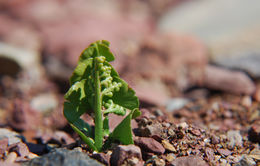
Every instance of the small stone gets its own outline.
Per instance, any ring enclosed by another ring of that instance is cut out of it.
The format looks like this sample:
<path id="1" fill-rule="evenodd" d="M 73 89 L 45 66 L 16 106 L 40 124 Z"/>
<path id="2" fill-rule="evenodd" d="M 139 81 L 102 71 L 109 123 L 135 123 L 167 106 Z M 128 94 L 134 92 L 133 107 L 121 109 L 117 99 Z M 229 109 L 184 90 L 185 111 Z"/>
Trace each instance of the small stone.
<path id="1" fill-rule="evenodd" d="M 32 109 L 42 112 L 48 112 L 53 110 L 58 106 L 58 102 L 57 98 L 54 94 L 50 93 L 43 93 L 45 94 L 41 94 L 37 96 L 36 96 L 31 100 L 30 105 Z"/>
<path id="2" fill-rule="evenodd" d="M 253 124 L 249 130 L 248 133 L 248 139 L 253 142 L 258 143 L 260 143 L 260 126 L 256 124 Z"/>
<path id="3" fill-rule="evenodd" d="M 164 115 L 162 111 L 160 109 L 156 109 L 154 112 L 155 116 L 163 116 Z"/>
<path id="4" fill-rule="evenodd" d="M 200 130 L 198 129 L 192 129 L 188 131 L 191 131 L 189 132 L 196 136 L 200 136 L 201 134 Z"/>
<path id="5" fill-rule="evenodd" d="M 219 161 L 221 158 L 221 156 L 219 155 L 215 155 L 215 161 Z"/>
<path id="6" fill-rule="evenodd" d="M 5 139 L 3 138 L 8 138 L 8 145 L 9 145 L 21 142 L 21 135 L 20 135 L 16 132 L 12 131 L 8 129 L 2 128 L 0 128 L 0 140 Z"/>
<path id="7" fill-rule="evenodd" d="M 97 154 L 93 154 L 91 157 L 106 165 L 109 165 L 110 155 L 103 153 L 95 153 Z"/>
<path id="8" fill-rule="evenodd" d="M 17 153 L 13 152 L 12 152 L 10 153 L 9 153 L 5 161 L 7 163 L 12 163 L 16 160 L 17 156 Z"/>
<path id="9" fill-rule="evenodd" d="M 226 160 L 222 158 L 219 160 L 221 164 L 226 165 L 227 164 L 227 160 Z"/>
<path id="10" fill-rule="evenodd" d="M 37 157 L 38 157 L 38 155 L 30 152 L 27 156 L 28 159 L 33 159 Z"/>
<path id="11" fill-rule="evenodd" d="M 255 166 L 256 164 L 256 163 L 252 158 L 247 155 L 243 155 L 241 160 L 239 162 L 240 165 L 243 166 Z"/>
<path id="12" fill-rule="evenodd" d="M 134 157 L 134 158 L 127 159 L 122 165 L 123 166 L 134 166 L 139 165 L 140 162 L 139 159 Z"/>
<path id="13" fill-rule="evenodd" d="M 217 149 L 218 153 L 222 155 L 223 156 L 228 156 L 233 153 L 231 152 L 233 151 L 231 151 L 227 149 Z"/>
<path id="14" fill-rule="evenodd" d="M 29 154 L 29 150 L 27 146 L 27 145 L 21 142 L 18 143 L 14 145 L 13 144 L 9 151 L 11 152 L 15 152 L 19 155 L 18 156 L 22 158 L 28 155 Z"/>
<path id="15" fill-rule="evenodd" d="M 59 144 L 70 144 L 75 142 L 75 141 L 70 135 L 65 132 L 61 131 L 58 131 L 54 132 L 54 133 L 51 139 L 55 140 L 59 142 L 61 143 Z"/>
<path id="16" fill-rule="evenodd" d="M 166 140 L 162 140 L 162 144 L 165 149 L 172 152 L 177 152 L 174 146 L 171 144 Z"/>
<path id="17" fill-rule="evenodd" d="M 208 148 L 208 146 L 205 150 L 205 153 L 209 161 L 214 161 L 214 150 L 212 148 Z"/>
<path id="18" fill-rule="evenodd" d="M 184 157 L 178 157 L 173 161 L 171 163 L 172 166 L 208 166 L 208 165 L 201 157 L 197 156 L 186 156 Z"/>
<path id="19" fill-rule="evenodd" d="M 38 128 L 42 121 L 42 115 L 38 112 L 34 110 L 30 107 L 29 103 L 20 99 L 16 99 L 13 104 L 13 108 L 10 112 L 11 115 L 8 121 L 9 125 L 13 128 L 20 131 L 28 130 L 32 130 Z"/>
<path id="20" fill-rule="evenodd" d="M 229 140 L 228 145 L 229 147 L 234 148 L 234 146 L 242 147 L 243 143 L 242 136 L 241 136 L 239 131 L 231 130 L 227 132 L 227 139 Z"/>
<path id="21" fill-rule="evenodd" d="M 252 98 L 249 96 L 244 96 L 241 101 L 241 105 L 243 105 L 245 107 L 249 108 L 252 104 Z"/>
<path id="22" fill-rule="evenodd" d="M 149 137 L 155 135 L 162 135 L 163 129 L 162 124 L 160 123 L 154 123 L 154 124 L 143 126 L 139 128 L 140 130 L 140 135 L 144 137 Z"/>
<path id="23" fill-rule="evenodd" d="M 252 95 L 255 91 L 255 87 L 254 83 L 245 73 L 238 71 L 233 71 L 226 69 L 218 67 L 208 65 L 205 70 L 205 73 L 204 86 L 212 89 L 226 91 L 224 92 L 229 92 L 235 94 L 241 94 Z"/>
<path id="24" fill-rule="evenodd" d="M 218 144 L 220 142 L 219 137 L 218 137 L 214 135 L 212 135 L 211 138 L 211 143 L 214 144 Z"/>
<path id="25" fill-rule="evenodd" d="M 164 147 L 158 142 L 155 139 L 146 137 L 137 137 L 139 138 L 135 139 L 135 144 L 140 147 L 143 151 L 148 152 L 159 154 L 163 154 L 165 151 Z"/>
<path id="26" fill-rule="evenodd" d="M 260 150 L 256 148 L 250 152 L 249 156 L 252 158 L 257 159 L 255 160 L 260 160 Z"/>
<path id="27" fill-rule="evenodd" d="M 170 154 L 167 154 L 165 159 L 169 162 L 171 162 L 177 157 L 172 153 L 168 153 Z"/>
<path id="28" fill-rule="evenodd" d="M 173 112 L 182 108 L 189 102 L 189 100 L 184 98 L 172 98 L 174 99 L 170 99 L 167 103 L 166 106 L 166 110 L 169 112 Z"/>
<path id="29" fill-rule="evenodd" d="M 0 139 L 0 159 L 4 157 L 6 150 L 7 152 L 8 146 L 8 138 L 2 138 L 4 139 Z"/>
<path id="30" fill-rule="evenodd" d="M 188 124 L 185 122 L 183 122 L 179 124 L 178 123 L 177 127 L 183 129 L 184 129 L 188 128 Z"/>
<path id="31" fill-rule="evenodd" d="M 100 166 L 104 165 L 100 163 L 93 159 L 92 159 L 85 153 L 73 150 L 62 149 L 56 148 L 58 149 L 55 149 L 51 152 L 47 154 L 40 157 L 35 158 L 29 161 L 28 165 L 33 166 L 46 166 L 50 165 L 61 166 L 74 166 L 78 165 L 83 166 L 90 166 L 88 165 L 95 166 Z"/>
<path id="32" fill-rule="evenodd" d="M 133 158 L 137 158 L 140 162 L 142 159 L 142 155 L 141 150 L 138 146 L 132 145 L 118 145 L 113 151 L 110 160 L 110 164 L 115 166 L 119 166 L 123 164 L 127 161 L 126 160 Z"/>
<path id="33" fill-rule="evenodd" d="M 165 166 L 165 161 L 163 159 L 157 158 L 155 159 L 154 160 L 154 165 L 157 166 Z"/>

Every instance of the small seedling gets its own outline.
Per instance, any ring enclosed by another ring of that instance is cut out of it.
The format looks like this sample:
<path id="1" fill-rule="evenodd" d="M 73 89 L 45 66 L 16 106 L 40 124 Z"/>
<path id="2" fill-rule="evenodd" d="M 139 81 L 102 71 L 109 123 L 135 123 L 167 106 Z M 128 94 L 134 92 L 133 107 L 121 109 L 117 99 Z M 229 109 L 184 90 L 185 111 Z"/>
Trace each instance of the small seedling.
<path id="1" fill-rule="evenodd" d="M 108 136 L 107 141 L 119 141 L 123 144 L 133 144 L 131 124 L 131 119 L 135 118 L 140 115 L 139 106 L 139 101 L 134 92 L 125 81 L 123 81 L 115 70 L 109 63 L 114 60 L 114 56 L 109 49 L 109 42 L 102 40 L 91 44 L 90 46 L 83 51 L 79 59 L 78 64 L 70 79 L 70 83 L 71 87 L 65 95 L 64 111 L 64 115 L 72 127 L 80 136 L 85 143 L 94 151 L 102 151 L 104 144 L 104 136 Z M 129 113 L 111 133 L 109 130 L 109 121 L 108 114 L 112 113 L 123 116 L 128 112 L 129 109 Z M 90 125 L 83 121 L 80 116 L 90 111 L 94 111 L 94 120 L 95 126 L 94 132 Z"/>

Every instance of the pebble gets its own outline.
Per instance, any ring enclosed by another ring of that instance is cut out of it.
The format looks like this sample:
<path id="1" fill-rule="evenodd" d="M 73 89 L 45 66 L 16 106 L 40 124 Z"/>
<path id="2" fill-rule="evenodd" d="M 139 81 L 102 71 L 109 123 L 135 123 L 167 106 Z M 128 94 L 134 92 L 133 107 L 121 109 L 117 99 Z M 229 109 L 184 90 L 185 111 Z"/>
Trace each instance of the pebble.
<path id="1" fill-rule="evenodd" d="M 48 112 L 53 110 L 58 106 L 58 102 L 57 98 L 54 94 L 50 93 L 43 93 L 45 94 L 40 94 L 37 96 L 36 96 L 31 100 L 30 105 L 34 110 L 37 110 L 41 112 Z"/>
<path id="2" fill-rule="evenodd" d="M 250 141 L 257 143 L 257 142 L 260 143 L 260 126 L 257 124 L 253 124 L 249 130 L 248 133 L 248 137 Z"/>
<path id="3" fill-rule="evenodd" d="M 255 166 L 256 164 L 256 163 L 252 158 L 247 155 L 243 155 L 242 158 L 239 163 L 241 166 Z"/>
<path id="4" fill-rule="evenodd" d="M 239 94 L 252 95 L 255 91 L 256 87 L 253 81 L 244 73 L 240 71 L 232 71 L 224 68 L 218 67 L 212 65 L 208 65 L 205 69 L 205 76 L 203 81 L 203 85 L 211 89 L 219 90 L 235 94 Z"/>
<path id="5" fill-rule="evenodd" d="M 35 85 L 41 82 L 43 77 L 44 79 L 43 72 L 43 68 L 41 65 L 40 58 L 40 54 L 34 51 L 31 51 L 15 47 L 4 43 L 0 43 L 0 58 L 2 62 L 4 61 L 10 66 L 6 66 L 10 69 L 15 69 L 14 71 L 6 70 L 5 71 L 4 65 L 0 66 L 0 73 L 5 74 L 9 74 L 16 75 L 21 71 L 25 72 L 26 73 L 28 77 L 24 80 L 20 82 L 20 85 L 27 89 L 30 89 L 32 85 Z"/>
<path id="6" fill-rule="evenodd" d="M 170 165 L 179 166 L 205 166 L 209 165 L 200 157 L 198 156 L 187 156 L 183 157 L 178 157 L 170 163 L 172 164 Z"/>
<path id="7" fill-rule="evenodd" d="M 21 142 L 21 135 L 20 135 L 16 132 L 12 131 L 8 129 L 2 128 L 0 128 L 0 140 L 6 138 L 8 138 L 8 145 L 9 145 Z"/>
<path id="8" fill-rule="evenodd" d="M 148 152 L 154 153 L 157 154 L 163 154 L 165 151 L 165 149 L 159 142 L 152 138 L 144 137 L 139 137 L 135 139 L 135 144 L 140 147 L 143 151 Z"/>
<path id="9" fill-rule="evenodd" d="M 109 165 L 110 155 L 103 153 L 95 153 L 97 154 L 93 154 L 91 157 L 106 165 Z"/>
<path id="10" fill-rule="evenodd" d="M 243 105 L 243 106 L 248 108 L 251 107 L 252 103 L 252 98 L 249 96 L 244 96 L 241 101 L 241 105 Z"/>
<path id="11" fill-rule="evenodd" d="M 183 123 L 180 123 L 176 126 L 179 128 L 185 129 L 188 128 L 188 124 L 185 122 L 181 122 Z"/>
<path id="12" fill-rule="evenodd" d="M 171 162 L 177 157 L 172 153 L 168 153 L 166 156 L 166 160 L 169 162 Z"/>
<path id="13" fill-rule="evenodd" d="M 223 156 L 228 156 L 233 152 L 227 149 L 217 149 L 218 153 L 222 155 Z"/>
<path id="14" fill-rule="evenodd" d="M 159 158 L 155 158 L 157 159 L 154 159 L 154 165 L 157 166 L 165 166 L 165 164 L 166 164 L 164 160 Z"/>
<path id="15" fill-rule="evenodd" d="M 189 102 L 189 100 L 184 98 L 173 98 L 169 100 L 166 104 L 166 110 L 169 112 L 173 112 L 182 108 Z"/>
<path id="16" fill-rule="evenodd" d="M 113 151 L 110 160 L 110 164 L 115 166 L 119 166 L 123 165 L 124 162 L 127 162 L 127 160 L 132 158 L 136 158 L 140 161 L 142 161 L 142 155 L 141 150 L 138 146 L 132 145 L 118 145 Z M 131 162 L 133 162 L 132 160 Z"/>
<path id="17" fill-rule="evenodd" d="M 6 159 L 5 162 L 8 163 L 12 163 L 16 160 L 17 156 L 17 153 L 13 152 L 12 152 L 8 154 Z"/>
<path id="18" fill-rule="evenodd" d="M 29 155 L 29 153 L 30 153 L 28 148 L 27 145 L 21 142 L 17 143 L 12 145 L 11 146 L 9 151 L 12 152 L 16 152 L 20 158 L 24 158 L 24 157 Z"/>
<path id="19" fill-rule="evenodd" d="M 242 147 L 243 143 L 242 137 L 239 131 L 233 130 L 231 130 L 227 132 L 227 138 L 229 142 L 228 141 L 228 145 L 230 148 L 234 148 L 235 146 L 240 147 Z"/>
<path id="20" fill-rule="evenodd" d="M 92 159 L 85 153 L 73 150 L 69 150 L 60 148 L 56 148 L 58 149 L 55 149 L 49 153 L 40 157 L 35 158 L 29 161 L 26 165 L 31 166 L 47 166 L 51 165 L 60 166 L 79 166 L 77 165 L 84 166 L 90 166 L 88 165 L 95 166 L 102 166 L 102 164 L 93 159 Z"/>
<path id="21" fill-rule="evenodd" d="M 177 152 L 177 151 L 173 145 L 171 144 L 166 140 L 162 140 L 162 144 L 165 149 L 172 152 Z"/>

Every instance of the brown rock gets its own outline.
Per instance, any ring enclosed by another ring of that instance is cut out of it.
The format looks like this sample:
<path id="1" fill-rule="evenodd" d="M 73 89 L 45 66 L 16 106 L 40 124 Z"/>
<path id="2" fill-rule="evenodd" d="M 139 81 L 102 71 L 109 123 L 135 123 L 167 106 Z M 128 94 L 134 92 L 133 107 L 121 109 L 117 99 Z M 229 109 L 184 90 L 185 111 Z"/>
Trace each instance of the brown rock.
<path id="1" fill-rule="evenodd" d="M 242 72 L 238 71 L 233 71 L 226 69 L 209 65 L 205 68 L 205 75 L 203 83 L 204 86 L 217 90 L 220 90 L 236 94 L 241 94 L 252 95 L 255 91 L 255 86 L 253 82 L 247 75 Z"/>
<path id="2" fill-rule="evenodd" d="M 22 158 L 28 155 L 29 155 L 29 150 L 26 144 L 25 144 L 21 142 L 18 143 L 14 145 L 11 145 L 11 147 L 9 151 L 12 152 L 16 152 L 20 158 Z"/>
<path id="3" fill-rule="evenodd" d="M 91 157 L 106 165 L 109 165 L 110 155 L 103 153 L 95 153 L 97 154 L 93 154 Z"/>
<path id="4" fill-rule="evenodd" d="M 60 144 L 70 144 L 75 142 L 75 140 L 68 134 L 62 131 L 58 131 L 54 132 L 54 133 L 51 139 L 58 141 Z"/>
<path id="5" fill-rule="evenodd" d="M 214 159 L 214 150 L 212 148 L 208 148 L 208 146 L 205 150 L 205 153 L 207 157 L 208 161 L 213 161 Z"/>
<path id="6" fill-rule="evenodd" d="M 173 161 L 172 161 L 170 165 L 173 166 L 208 166 L 208 165 L 201 157 L 195 156 L 186 156 L 184 157 L 179 157 L 177 158 Z"/>
<path id="7" fill-rule="evenodd" d="M 118 145 L 113 151 L 110 160 L 110 164 L 114 166 L 119 166 L 127 163 L 130 162 L 136 161 L 136 159 L 138 159 L 137 163 L 142 161 L 142 155 L 141 150 L 138 146 L 132 145 Z M 132 159 L 131 160 L 131 161 L 128 160 Z"/>
<path id="8" fill-rule="evenodd" d="M 4 138 L 0 140 L 0 159 L 4 157 L 6 150 L 7 152 L 8 146 L 8 138 Z"/>
<path id="9" fill-rule="evenodd" d="M 21 131 L 35 129 L 40 126 L 42 120 L 41 118 L 41 114 L 38 112 L 32 109 L 31 108 L 29 104 L 25 101 L 23 101 L 19 99 L 16 99 L 14 103 L 13 108 L 11 111 L 11 116 L 8 120 L 9 125 L 13 128 Z"/>
<path id="10" fill-rule="evenodd" d="M 172 152 L 177 152 L 174 146 L 171 144 L 166 140 L 162 140 L 162 144 L 165 149 Z"/>
<path id="11" fill-rule="evenodd" d="M 139 137 L 135 139 L 135 144 L 140 147 L 143 151 L 148 152 L 159 154 L 163 154 L 165 151 L 164 147 L 158 142 L 152 138 L 143 137 Z"/>
<path id="12" fill-rule="evenodd" d="M 198 129 L 191 129 L 189 132 L 196 136 L 200 136 L 201 134 L 200 130 Z"/>
<path id="13" fill-rule="evenodd" d="M 218 153 L 222 155 L 223 156 L 228 156 L 233 152 L 227 149 L 217 149 Z"/>
<path id="14" fill-rule="evenodd" d="M 258 124 L 253 124 L 249 130 L 248 133 L 249 140 L 253 142 L 258 143 L 256 142 L 260 143 L 260 125 Z"/>
<path id="15" fill-rule="evenodd" d="M 169 100 L 172 93 L 165 84 L 166 83 L 173 85 L 179 90 L 182 90 L 187 88 L 202 81 L 204 67 L 207 62 L 207 52 L 204 46 L 197 40 L 189 36 L 184 36 L 173 34 L 155 34 L 149 36 L 139 43 L 139 48 L 133 55 L 129 55 L 129 59 L 125 65 L 124 73 L 122 73 L 124 79 L 129 80 L 141 100 L 150 104 L 159 105 L 164 105 L 167 100 Z"/>

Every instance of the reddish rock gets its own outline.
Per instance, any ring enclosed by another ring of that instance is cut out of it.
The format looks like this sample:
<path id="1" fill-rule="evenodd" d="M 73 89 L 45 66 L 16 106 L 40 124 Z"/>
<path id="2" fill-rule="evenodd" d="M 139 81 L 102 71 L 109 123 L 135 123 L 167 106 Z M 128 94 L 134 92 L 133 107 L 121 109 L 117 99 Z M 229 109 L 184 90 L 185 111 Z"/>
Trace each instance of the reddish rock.
<path id="1" fill-rule="evenodd" d="M 227 149 L 217 149 L 218 153 L 224 156 L 228 156 L 233 152 Z"/>
<path id="2" fill-rule="evenodd" d="M 152 138 L 144 137 L 140 137 L 136 138 L 134 142 L 138 146 L 142 149 L 142 151 L 154 153 L 159 154 L 163 154 L 165 151 L 165 149 L 159 142 Z"/>
<path id="3" fill-rule="evenodd" d="M 179 157 L 172 161 L 170 165 L 173 166 L 208 166 L 208 165 L 201 157 L 197 156 L 186 156 L 184 157 Z"/>
<path id="4" fill-rule="evenodd" d="M 4 155 L 8 148 L 8 138 L 4 138 L 0 140 L 0 159 L 4 157 Z"/>
<path id="5" fill-rule="evenodd" d="M 209 88 L 217 90 L 220 90 L 236 94 L 241 94 L 252 95 L 255 91 L 255 86 L 253 82 L 245 73 L 238 71 L 233 71 L 226 69 L 214 66 L 208 65 L 205 69 L 205 75 L 203 83 L 203 85 Z"/>
<path id="6" fill-rule="evenodd" d="M 16 152 L 20 158 L 22 158 L 28 155 L 29 154 L 29 150 L 26 144 L 25 144 L 21 142 L 18 143 L 13 145 L 12 144 L 10 150 L 8 151 L 12 152 Z"/>
<path id="7" fill-rule="evenodd" d="M 191 129 L 189 132 L 196 136 L 200 136 L 201 134 L 200 130 L 198 129 Z"/>
<path id="8" fill-rule="evenodd" d="M 19 99 L 18 99 L 14 101 L 13 109 L 11 110 L 11 114 L 9 119 L 8 120 L 9 125 L 13 128 L 21 131 L 35 129 L 40 126 L 42 120 L 41 118 L 41 114 L 38 112 L 32 109 L 31 108 L 29 104 L 25 101 L 23 101 Z"/>
<path id="9" fill-rule="evenodd" d="M 208 148 L 208 146 L 205 150 L 206 158 L 207 156 L 208 161 L 213 161 L 214 159 L 214 150 L 212 148 Z"/>
<path id="10" fill-rule="evenodd" d="M 51 140 L 55 140 L 59 142 L 61 144 L 70 144 L 75 142 L 75 140 L 68 134 L 62 131 L 56 131 L 51 138 Z"/>
<path id="11" fill-rule="evenodd" d="M 95 153 L 97 154 L 93 154 L 91 157 L 106 165 L 109 165 L 110 157 L 110 155 L 103 153 Z"/>
<path id="12" fill-rule="evenodd" d="M 151 110 L 145 108 L 141 108 L 143 109 L 140 109 L 141 113 L 141 116 L 140 116 L 135 119 L 139 120 L 143 118 L 150 119 L 155 116 L 151 113 Z"/>
<path id="13" fill-rule="evenodd" d="M 136 165 L 141 162 L 142 162 L 142 155 L 141 150 L 138 146 L 132 145 L 126 145 L 128 146 L 123 145 L 119 145 L 114 149 L 110 159 L 110 164 L 114 166 L 119 166 L 125 164 L 123 163 L 127 164 L 129 161 L 130 159 L 131 161 L 135 158 L 137 159 L 137 163 L 134 165 Z"/>
<path id="14" fill-rule="evenodd" d="M 169 90 L 166 84 L 175 86 L 179 90 L 183 90 L 201 82 L 203 75 L 204 68 L 208 61 L 206 48 L 197 40 L 189 36 L 183 36 L 171 33 L 173 34 L 157 34 L 151 35 L 138 44 L 139 46 L 136 52 L 130 55 L 125 65 L 125 69 L 122 74 L 123 78 L 130 82 L 130 83 L 136 91 L 138 97 L 143 101 L 150 104 L 159 105 L 163 105 L 170 99 L 171 93 L 176 93 Z"/>
<path id="15" fill-rule="evenodd" d="M 256 101 L 260 102 L 260 82 L 258 82 L 256 88 L 256 90 L 254 96 L 253 96 Z"/>

